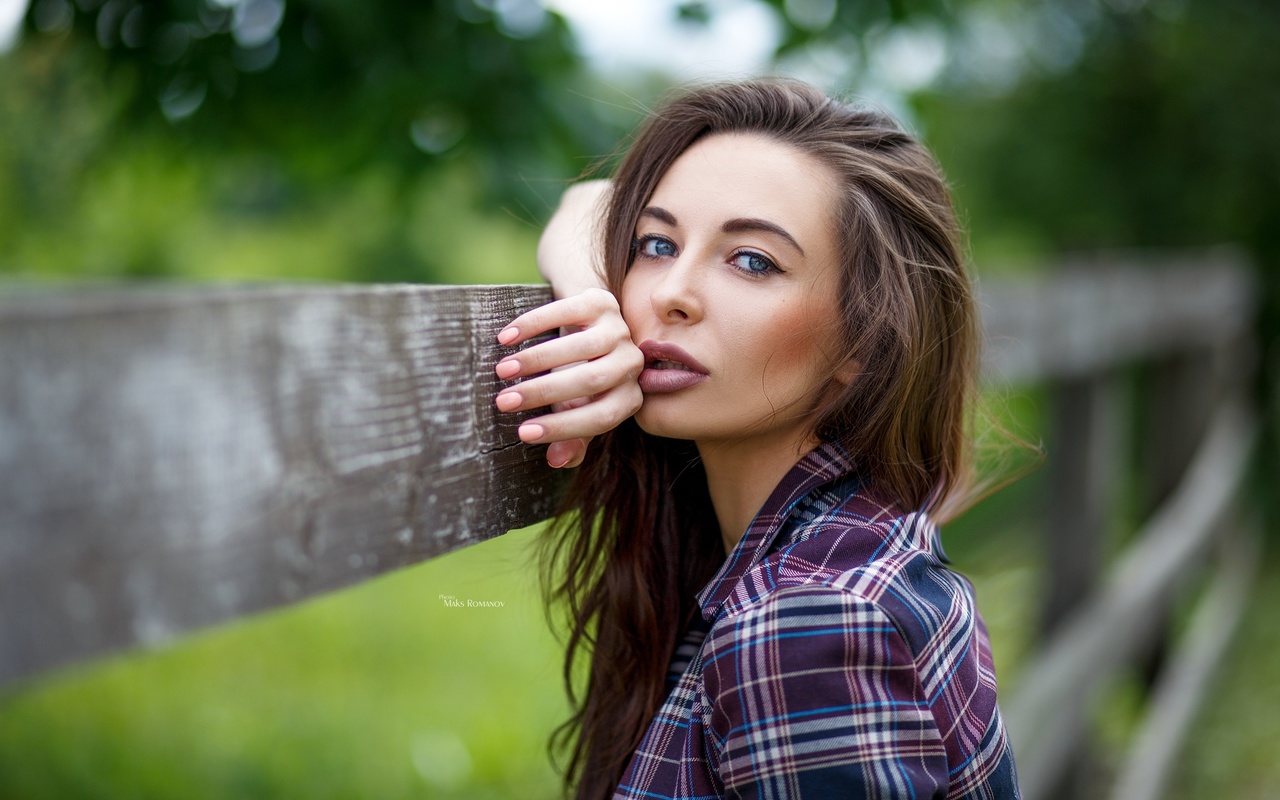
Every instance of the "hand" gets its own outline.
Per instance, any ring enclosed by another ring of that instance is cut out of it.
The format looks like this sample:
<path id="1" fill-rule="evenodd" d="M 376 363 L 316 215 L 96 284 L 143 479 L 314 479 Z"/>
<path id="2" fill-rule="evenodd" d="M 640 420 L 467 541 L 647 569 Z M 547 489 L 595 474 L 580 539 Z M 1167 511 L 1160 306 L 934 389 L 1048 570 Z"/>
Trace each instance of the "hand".
<path id="1" fill-rule="evenodd" d="M 551 406 L 551 413 L 528 420 L 519 427 L 520 440 L 532 444 L 548 444 L 547 461 L 551 467 L 576 467 L 582 462 L 590 439 L 615 427 L 638 411 L 643 398 L 637 380 L 645 361 L 642 353 L 633 343 L 615 297 L 604 289 L 592 288 L 565 299 L 558 300 L 517 317 L 497 335 L 500 343 L 512 346 L 559 327 L 573 332 L 505 357 L 494 369 L 500 379 L 528 378 L 499 392 L 494 403 L 502 413 Z"/>

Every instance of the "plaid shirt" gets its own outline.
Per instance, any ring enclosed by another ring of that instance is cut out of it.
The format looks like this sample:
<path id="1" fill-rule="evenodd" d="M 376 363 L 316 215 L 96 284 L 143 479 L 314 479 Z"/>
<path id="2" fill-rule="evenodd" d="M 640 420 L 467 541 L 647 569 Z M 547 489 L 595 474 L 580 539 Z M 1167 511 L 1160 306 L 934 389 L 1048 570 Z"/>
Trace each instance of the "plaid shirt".
<path id="1" fill-rule="evenodd" d="M 703 616 L 688 634 L 673 660 L 669 694 L 628 765 L 614 798 L 1018 798 L 1013 756 L 996 702 L 996 685 L 988 638 L 967 580 L 945 568 L 935 526 L 920 513 L 902 515 L 861 491 L 850 461 L 837 446 L 827 444 L 807 455 L 782 480 L 717 574 L 698 596 Z"/>

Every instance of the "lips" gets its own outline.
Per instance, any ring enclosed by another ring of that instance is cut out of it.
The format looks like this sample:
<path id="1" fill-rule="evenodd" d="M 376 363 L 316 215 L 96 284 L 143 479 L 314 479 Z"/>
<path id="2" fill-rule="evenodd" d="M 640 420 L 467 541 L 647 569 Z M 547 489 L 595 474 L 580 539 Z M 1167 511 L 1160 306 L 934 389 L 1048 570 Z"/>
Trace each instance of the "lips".
<path id="1" fill-rule="evenodd" d="M 689 354 L 678 346 L 671 343 L 647 340 L 639 346 L 645 358 L 645 366 L 638 380 L 642 392 L 646 394 L 657 394 L 668 393 L 688 388 L 704 381 L 709 375 L 708 370 Z"/>

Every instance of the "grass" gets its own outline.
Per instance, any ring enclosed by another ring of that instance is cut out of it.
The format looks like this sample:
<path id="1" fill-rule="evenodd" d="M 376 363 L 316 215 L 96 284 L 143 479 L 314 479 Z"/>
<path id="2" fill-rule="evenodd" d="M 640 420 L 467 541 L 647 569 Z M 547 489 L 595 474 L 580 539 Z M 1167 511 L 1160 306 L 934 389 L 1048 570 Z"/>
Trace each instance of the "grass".
<path id="1" fill-rule="evenodd" d="M 559 649 L 544 624 L 528 553 L 532 530 L 525 530 L 312 602 L 199 635 L 161 652 L 132 655 L 77 669 L 0 698 L 0 798 L 247 798 L 293 796 L 317 798 L 550 798 L 558 795 L 558 780 L 545 754 L 545 738 L 567 710 L 559 682 Z M 501 608 L 453 608 L 440 596 L 504 602 Z"/>

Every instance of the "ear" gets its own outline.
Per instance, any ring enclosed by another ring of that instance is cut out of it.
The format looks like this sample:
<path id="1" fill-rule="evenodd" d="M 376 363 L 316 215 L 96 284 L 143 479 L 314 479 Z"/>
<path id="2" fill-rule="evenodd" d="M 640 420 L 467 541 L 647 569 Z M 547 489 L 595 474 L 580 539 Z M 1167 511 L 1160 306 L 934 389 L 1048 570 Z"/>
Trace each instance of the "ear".
<path id="1" fill-rule="evenodd" d="M 834 375 L 836 379 L 842 386 L 847 387 L 851 385 L 861 373 L 861 364 L 855 357 L 849 356 L 837 365 Z"/>

